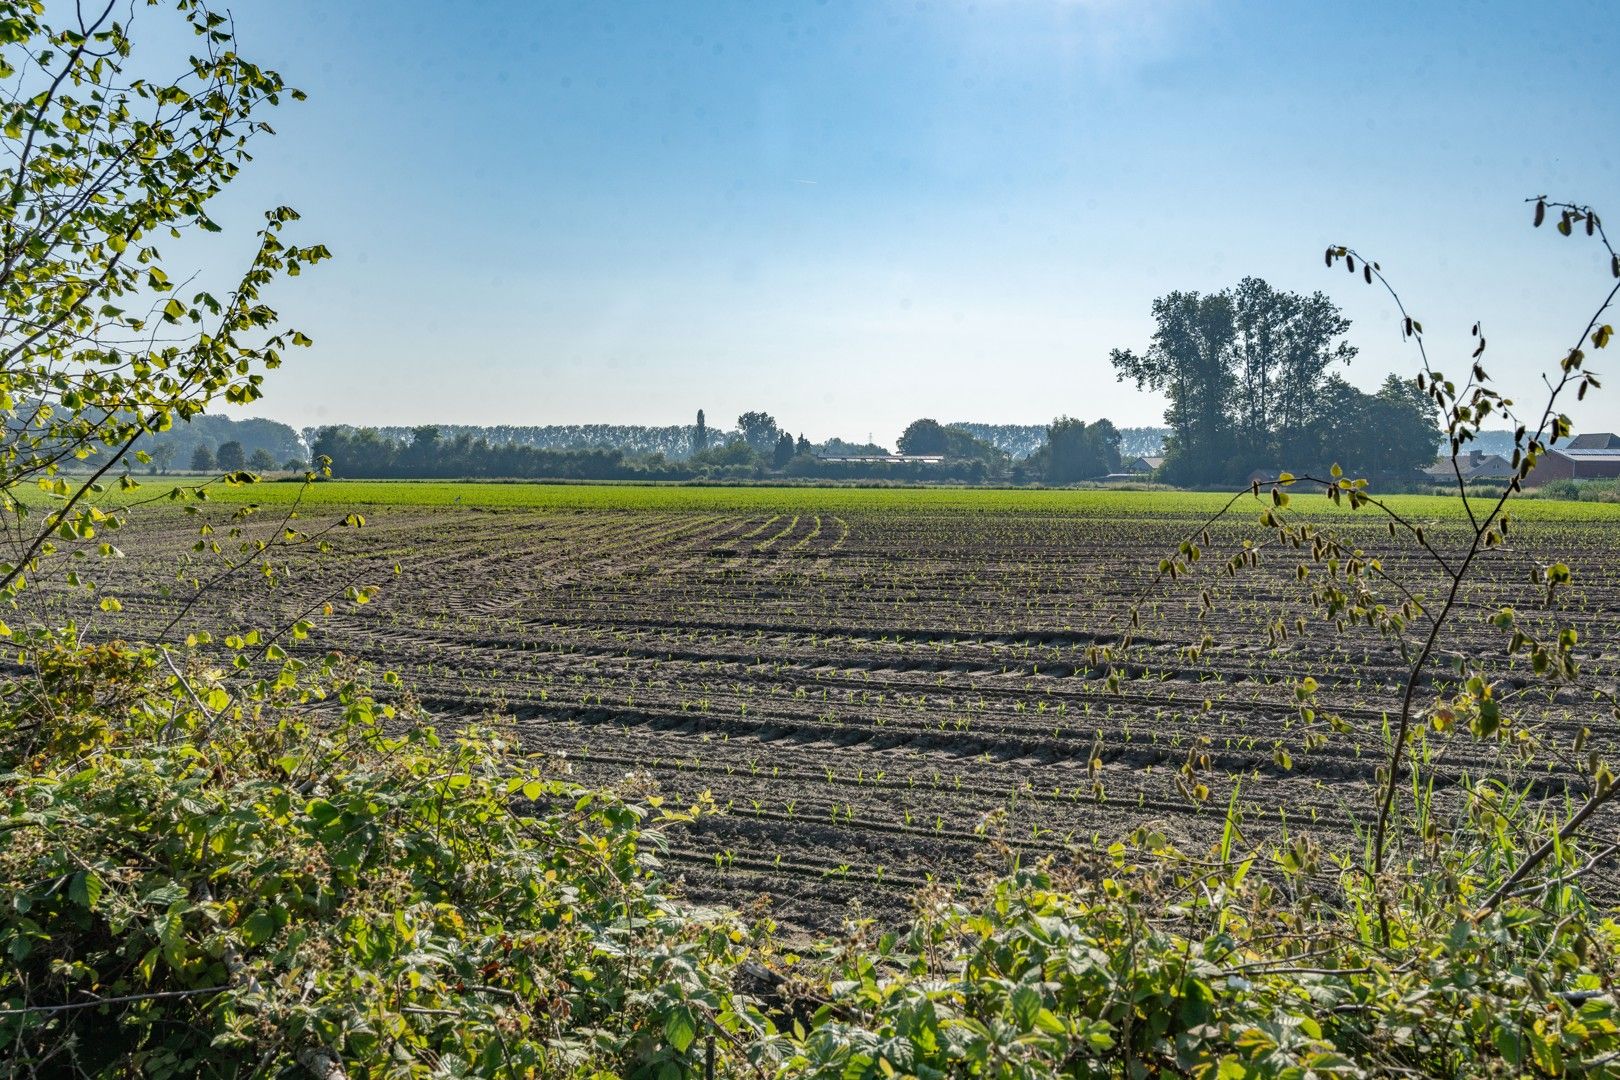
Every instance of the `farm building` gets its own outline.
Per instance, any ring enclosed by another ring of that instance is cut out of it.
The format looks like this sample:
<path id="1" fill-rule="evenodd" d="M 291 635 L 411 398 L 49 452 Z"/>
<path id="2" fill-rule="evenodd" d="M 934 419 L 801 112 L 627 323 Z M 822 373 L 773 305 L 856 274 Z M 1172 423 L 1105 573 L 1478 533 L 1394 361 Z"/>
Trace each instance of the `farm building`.
<path id="1" fill-rule="evenodd" d="M 1154 472 L 1163 465 L 1165 458 L 1161 456 L 1138 456 L 1126 460 L 1122 465 L 1121 472 L 1127 474 L 1141 474 Z"/>
<path id="2" fill-rule="evenodd" d="M 1575 437 L 1563 447 L 1551 449 L 1541 456 L 1535 469 L 1526 480 L 1526 484 L 1535 485 L 1561 479 L 1603 479 L 1620 477 L 1620 436 L 1613 433 L 1591 433 Z"/>
<path id="3" fill-rule="evenodd" d="M 1422 471 L 1429 480 L 1445 483 L 1454 482 L 1459 472 L 1464 482 L 1479 480 L 1508 479 L 1516 475 L 1516 470 L 1508 459 L 1496 454 L 1489 454 L 1476 450 L 1471 450 L 1457 460 L 1455 470 L 1450 458 L 1440 458 L 1432 465 Z"/>

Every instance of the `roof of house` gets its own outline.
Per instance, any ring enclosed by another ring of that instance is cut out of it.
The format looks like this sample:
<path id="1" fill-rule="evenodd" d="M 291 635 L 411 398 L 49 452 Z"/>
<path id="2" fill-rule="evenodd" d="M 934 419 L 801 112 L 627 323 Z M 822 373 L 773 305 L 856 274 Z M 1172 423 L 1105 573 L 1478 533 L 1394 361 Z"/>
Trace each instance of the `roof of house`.
<path id="1" fill-rule="evenodd" d="M 1458 457 L 1454 470 L 1452 459 L 1445 457 L 1437 459 L 1435 463 L 1421 470 L 1426 474 L 1437 479 L 1448 480 L 1454 479 L 1460 473 L 1463 480 L 1512 476 L 1517 471 L 1510 461 L 1500 455 L 1475 452 Z"/>
<path id="2" fill-rule="evenodd" d="M 1603 461 L 1620 460 L 1620 444 L 1612 448 L 1580 447 L 1570 446 L 1552 449 L 1551 453 L 1578 460 L 1587 461 L 1599 460 Z"/>
<path id="3" fill-rule="evenodd" d="M 1561 450 L 1620 450 L 1620 435 L 1606 432 L 1580 434 L 1571 439 Z"/>

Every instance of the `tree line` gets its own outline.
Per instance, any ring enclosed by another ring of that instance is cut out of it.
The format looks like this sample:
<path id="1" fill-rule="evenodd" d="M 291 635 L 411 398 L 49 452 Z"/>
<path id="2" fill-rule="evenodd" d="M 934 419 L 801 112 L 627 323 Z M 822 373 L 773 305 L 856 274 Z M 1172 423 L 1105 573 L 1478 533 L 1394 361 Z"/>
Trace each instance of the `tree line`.
<path id="1" fill-rule="evenodd" d="M 232 471 L 247 469 L 261 473 L 277 470 L 302 471 L 308 469 L 308 463 L 300 456 L 291 457 L 280 463 L 270 451 L 261 446 L 249 452 L 241 441 L 228 440 L 213 448 L 207 442 L 196 442 L 187 463 L 192 473 L 209 473 L 217 470 Z M 167 472 L 174 455 L 153 452 L 152 463 L 156 470 Z M 169 448 L 160 445 L 159 451 Z"/>
<path id="2" fill-rule="evenodd" d="M 622 450 L 630 457 L 662 453 L 669 460 L 684 460 L 694 453 L 746 436 L 742 430 L 709 427 L 700 409 L 696 424 L 658 425 L 575 424 L 571 425 L 478 425 L 434 424 L 443 439 L 455 439 L 464 434 L 492 445 L 514 444 L 552 450 Z M 971 421 L 951 421 L 944 426 L 959 429 L 1007 454 L 1014 461 L 1032 456 L 1046 442 L 1049 424 L 994 424 Z M 1122 454 L 1129 456 L 1160 454 L 1169 427 L 1148 426 L 1120 428 Z M 875 443 L 855 443 L 835 436 L 814 444 L 819 453 L 836 456 L 879 455 L 891 453 L 888 446 Z M 413 439 L 416 426 L 375 425 L 369 428 L 385 439 L 406 444 Z M 312 446 L 322 428 L 306 426 L 302 433 L 306 444 Z"/>
<path id="3" fill-rule="evenodd" d="M 619 448 L 550 449 L 515 442 L 497 443 L 464 429 L 454 436 L 431 424 L 411 429 L 407 437 L 393 437 L 385 429 L 330 426 L 312 431 L 312 453 L 331 460 L 333 475 L 352 478 L 631 480 L 737 480 L 784 476 L 804 479 L 977 483 L 1068 483 L 1096 478 L 1121 468 L 1120 433 L 1107 419 L 1090 423 L 1062 416 L 1045 428 L 1042 446 L 1022 460 L 959 427 L 921 418 L 906 427 L 897 444 L 903 459 L 895 461 L 884 446 L 831 440 L 818 444 L 782 428 L 772 414 L 758 410 L 739 415 L 735 430 L 713 433 L 700 410 L 697 423 L 688 427 L 688 453 L 677 460 L 660 453 L 632 453 Z"/>
<path id="4" fill-rule="evenodd" d="M 297 431 L 285 424 L 262 418 L 235 419 L 222 415 L 197 414 L 178 418 L 166 429 L 139 432 L 132 441 L 129 455 L 124 460 L 125 467 L 136 473 L 211 472 L 218 468 L 233 469 L 249 468 L 260 471 L 308 469 L 309 449 Z M 38 426 L 43 419 L 37 410 L 48 401 L 20 402 L 16 408 L 17 422 Z M 119 422 L 131 422 L 133 414 L 124 409 Z"/>

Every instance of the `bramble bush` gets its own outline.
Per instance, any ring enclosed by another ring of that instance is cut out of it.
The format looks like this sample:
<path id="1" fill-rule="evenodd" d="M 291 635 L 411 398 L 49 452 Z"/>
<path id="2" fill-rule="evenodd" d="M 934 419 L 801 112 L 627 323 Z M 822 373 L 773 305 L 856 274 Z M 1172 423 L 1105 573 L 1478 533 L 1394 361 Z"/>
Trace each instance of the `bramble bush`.
<path id="1" fill-rule="evenodd" d="M 65 640 L 29 655 L 32 676 L 8 681 L 0 694 L 0 789 L 4 798 L 0 876 L 8 892 L 0 920 L 0 1050 L 16 1074 L 188 1076 L 213 1071 L 277 1073 L 298 1067 L 330 1076 L 665 1074 L 715 1022 L 750 1038 L 769 1032 L 761 1014 L 727 989 L 725 974 L 756 942 L 735 917 L 679 909 L 658 886 L 659 827 L 709 811 L 706 804 L 673 810 L 631 778 L 623 792 L 581 788 L 568 779 L 566 763 L 522 756 L 495 727 L 438 733 L 408 705 L 379 704 L 363 674 L 337 658 L 244 684 L 202 668 L 182 672 L 156 650 L 115 644 L 82 649 Z"/>
<path id="2" fill-rule="evenodd" d="M 1483 915 L 1477 906 L 1512 853 L 1507 831 L 1480 834 L 1464 827 L 1438 879 L 1405 878 L 1384 901 L 1397 929 L 1395 941 L 1383 945 L 1370 880 L 1359 868 L 1330 858 L 1303 838 L 1242 856 L 1227 848 L 1191 858 L 1142 831 L 1088 865 L 1044 865 L 1012 872 L 971 903 L 928 895 L 907 934 L 860 938 L 827 956 L 826 1001 L 786 1062 L 784 1074 L 822 1077 L 983 1076 L 1028 1079 L 1067 1076 L 1311 1077 L 1318 1076 L 1620 1075 L 1620 1016 L 1612 993 L 1620 949 L 1620 927 L 1570 884 L 1553 900 L 1530 894 Z"/>
<path id="3" fill-rule="evenodd" d="M 9 892 L 0 916 L 0 1047 L 15 1075 L 287 1073 L 358 1077 L 456 1075 L 681 1077 L 713 1065 L 719 1075 L 792 1077 L 1188 1075 L 1222 1077 L 1620 1074 L 1620 1022 L 1613 995 L 1620 928 L 1585 896 L 1572 864 L 1485 912 L 1481 902 L 1522 855 L 1518 838 L 1552 823 L 1467 813 L 1439 829 L 1438 872 L 1375 879 L 1302 836 L 1245 852 L 1238 798 L 1218 849 L 1188 856 L 1147 830 L 1094 855 L 1011 870 L 975 899 L 926 892 L 903 934 L 863 925 L 796 964 L 778 952 L 767 927 L 682 905 L 659 876 L 660 829 L 710 811 L 706 803 L 674 810 L 633 776 L 619 792 L 578 787 L 562 762 L 528 757 L 491 725 L 440 734 L 409 703 L 379 704 L 362 672 L 336 657 L 249 683 L 139 647 L 58 642 L 30 655 L 31 677 L 9 681 L 0 700 L 1 877 Z M 764 999 L 740 991 L 745 967 L 764 961 L 791 976 Z M 1376 913 L 1380 900 L 1394 931 L 1387 945 Z"/>

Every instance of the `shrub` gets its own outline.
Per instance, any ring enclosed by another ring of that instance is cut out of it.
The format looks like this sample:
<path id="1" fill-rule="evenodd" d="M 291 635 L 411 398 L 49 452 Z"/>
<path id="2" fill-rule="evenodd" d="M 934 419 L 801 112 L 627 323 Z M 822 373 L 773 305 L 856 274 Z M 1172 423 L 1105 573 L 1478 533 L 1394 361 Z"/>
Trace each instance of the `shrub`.
<path id="1" fill-rule="evenodd" d="M 15 1070 L 189 1076 L 231 1063 L 271 1074 L 301 1065 L 322 1075 L 365 1077 L 461 1074 L 566 1075 L 602 1070 L 667 1076 L 716 1022 L 754 1037 L 769 1034 L 761 1015 L 727 990 L 723 976 L 754 940 L 736 918 L 678 908 L 660 888 L 657 825 L 688 820 L 708 807 L 673 810 L 633 780 L 622 792 L 581 789 L 561 763 L 522 756 L 495 727 L 439 734 L 408 705 L 379 705 L 364 676 L 335 657 L 303 671 L 295 661 L 267 681 L 230 686 L 199 666 L 183 677 L 159 651 L 116 645 L 82 649 L 62 640 L 33 656 L 36 678 L 7 683 L 0 701 L 0 789 L 4 794 L 0 872 L 9 896 L 1 915 L 0 1050 Z"/>
<path id="2" fill-rule="evenodd" d="M 1613 1076 L 1620 1067 L 1620 1012 L 1612 995 L 1620 931 L 1575 889 L 1535 890 L 1489 913 L 1479 909 L 1492 877 L 1481 869 L 1513 865 L 1512 830 L 1482 832 L 1459 821 L 1461 841 L 1446 852 L 1444 873 L 1432 878 L 1400 873 L 1380 883 L 1327 857 L 1304 836 L 1262 851 L 1240 852 L 1226 845 L 1206 858 L 1184 855 L 1147 830 L 1076 866 L 1046 864 L 1001 878 L 984 899 L 964 906 L 942 893 L 927 895 L 908 934 L 858 937 L 829 954 L 821 1008 L 782 1069 L 785 1075 L 862 1079 L 894 1075 L 1019 1077 L 1100 1076 L 1288 1077 L 1512 1074 Z M 1381 892 L 1399 932 L 1396 944 L 1385 947 L 1375 917 L 1375 894 Z"/>

